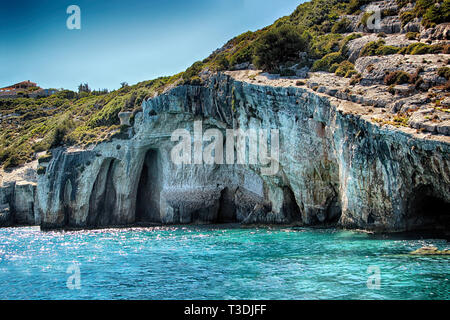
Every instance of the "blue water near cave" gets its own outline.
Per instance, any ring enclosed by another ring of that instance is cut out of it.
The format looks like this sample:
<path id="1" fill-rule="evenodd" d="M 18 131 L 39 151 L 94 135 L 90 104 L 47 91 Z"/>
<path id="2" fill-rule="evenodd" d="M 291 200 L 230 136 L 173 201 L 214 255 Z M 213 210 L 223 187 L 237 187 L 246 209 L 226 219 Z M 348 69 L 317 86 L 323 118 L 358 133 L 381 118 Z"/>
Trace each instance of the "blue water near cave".
<path id="1" fill-rule="evenodd" d="M 246 229 L 221 227 L 220 226 L 165 227 L 97 230 L 70 232 L 43 232 L 33 227 L 0 229 L 0 299 L 450 299 L 450 258 L 443 256 L 412 256 L 407 253 L 426 245 L 434 245 L 442 249 L 449 244 L 444 240 L 414 240 L 375 238 L 367 234 L 349 231 L 330 230 L 267 228 L 254 228 Z M 80 288 L 71 290 L 71 273 L 66 272 L 74 265 L 78 266 L 80 273 Z M 376 279 L 380 280 L 378 287 Z"/>

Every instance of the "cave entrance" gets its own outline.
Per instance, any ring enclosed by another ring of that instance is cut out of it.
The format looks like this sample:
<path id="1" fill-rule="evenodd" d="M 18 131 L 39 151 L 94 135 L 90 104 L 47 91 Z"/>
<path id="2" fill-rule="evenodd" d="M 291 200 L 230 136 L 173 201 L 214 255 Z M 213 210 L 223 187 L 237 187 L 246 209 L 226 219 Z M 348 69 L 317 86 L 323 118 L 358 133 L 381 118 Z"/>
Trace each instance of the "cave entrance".
<path id="1" fill-rule="evenodd" d="M 441 235 L 445 235 L 448 239 L 450 235 L 450 203 L 435 194 L 431 186 L 422 186 L 414 191 L 410 203 L 406 221 L 407 227 L 409 231 L 421 231 L 437 233 Z"/>
<path id="2" fill-rule="evenodd" d="M 162 169 L 160 153 L 156 150 L 151 149 L 147 151 L 144 161 L 139 180 L 137 192 L 135 221 L 138 223 L 161 223 L 160 210 L 160 195 L 162 182 L 161 179 L 161 173 Z"/>
<path id="3" fill-rule="evenodd" d="M 87 218 L 87 225 L 93 227 L 100 227 L 107 226 L 116 223 L 114 213 L 117 207 L 117 185 L 118 175 L 123 170 L 121 161 L 116 159 L 108 159 L 103 162 L 92 189 L 89 202 L 89 212 Z"/>

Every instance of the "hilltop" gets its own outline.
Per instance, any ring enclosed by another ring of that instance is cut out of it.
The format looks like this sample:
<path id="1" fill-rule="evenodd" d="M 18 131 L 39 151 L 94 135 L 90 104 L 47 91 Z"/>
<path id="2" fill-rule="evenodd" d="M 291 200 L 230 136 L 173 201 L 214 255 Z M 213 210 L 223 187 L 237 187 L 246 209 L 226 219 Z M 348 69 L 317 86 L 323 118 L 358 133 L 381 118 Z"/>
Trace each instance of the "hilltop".
<path id="1" fill-rule="evenodd" d="M 420 0 L 373 1 L 357 0 L 342 1 L 332 0 L 314 0 L 300 5 L 291 15 L 279 19 L 269 26 L 255 32 L 249 31 L 232 39 L 204 60 L 196 62 L 184 72 L 176 75 L 143 82 L 111 92 L 75 92 L 63 90 L 49 97 L 35 98 L 0 99 L 0 162 L 4 168 L 12 168 L 35 159 L 47 150 L 60 146 L 86 146 L 109 140 L 123 131 L 118 116 L 121 111 L 132 111 L 134 116 L 141 108 L 143 102 L 175 87 L 184 85 L 203 86 L 212 75 L 222 71 L 247 82 L 271 84 L 263 79 L 286 79 L 285 86 L 307 87 L 314 91 L 359 104 L 364 107 L 362 113 L 373 113 L 372 121 L 381 125 L 410 128 L 424 134 L 450 136 L 449 66 L 450 1 Z"/>

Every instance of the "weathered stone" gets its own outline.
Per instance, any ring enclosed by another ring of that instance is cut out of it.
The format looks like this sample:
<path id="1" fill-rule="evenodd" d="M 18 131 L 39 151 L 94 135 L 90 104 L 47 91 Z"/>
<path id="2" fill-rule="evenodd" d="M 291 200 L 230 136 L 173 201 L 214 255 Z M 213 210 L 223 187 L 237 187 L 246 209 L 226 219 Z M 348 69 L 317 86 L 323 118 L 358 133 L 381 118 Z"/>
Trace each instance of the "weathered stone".
<path id="1" fill-rule="evenodd" d="M 38 178 L 37 199 L 43 227 L 49 228 L 68 227 L 91 227 L 140 223 L 217 223 L 224 222 L 301 224 L 308 225 L 338 223 L 342 226 L 387 231 L 412 230 L 430 222 L 423 211 L 410 208 L 423 208 L 428 199 L 418 200 L 418 194 L 425 194 L 444 203 L 450 203 L 449 162 L 450 146 L 446 143 L 417 137 L 410 133 L 381 127 L 348 112 L 357 106 L 334 99 L 305 88 L 257 85 L 238 81 L 227 75 L 218 75 L 209 79 L 205 86 L 181 86 L 145 102 L 142 113 L 136 115 L 132 137 L 100 144 L 89 150 L 56 150 L 45 174 Z M 280 129 L 280 171 L 274 176 L 261 175 L 261 165 L 174 165 L 169 156 L 174 143 L 170 141 L 171 133 L 180 128 L 192 129 L 194 119 L 203 119 L 203 129 L 214 128 L 221 130 L 232 127 L 244 129 L 275 128 Z"/>
<path id="2" fill-rule="evenodd" d="M 130 119 L 132 115 L 132 112 L 120 112 L 118 115 L 118 116 L 120 120 L 120 124 L 123 126 L 131 126 Z"/>

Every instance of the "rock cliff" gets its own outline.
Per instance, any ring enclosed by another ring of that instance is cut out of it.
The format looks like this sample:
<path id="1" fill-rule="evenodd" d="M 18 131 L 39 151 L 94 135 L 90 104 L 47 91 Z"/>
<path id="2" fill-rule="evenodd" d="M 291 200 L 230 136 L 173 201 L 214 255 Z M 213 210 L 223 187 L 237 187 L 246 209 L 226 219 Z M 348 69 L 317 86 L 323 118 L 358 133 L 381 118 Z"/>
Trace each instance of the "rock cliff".
<path id="1" fill-rule="evenodd" d="M 135 115 L 131 126 L 126 127 L 113 140 L 85 149 L 62 148 L 52 151 L 52 157 L 41 161 L 37 182 L 20 185 L 4 184 L 0 191 L 0 223 L 15 221 L 40 224 L 44 228 L 83 228 L 155 223 L 172 224 L 237 222 L 255 224 L 333 225 L 379 231 L 398 231 L 428 229 L 448 230 L 450 219 L 450 146 L 448 137 L 419 133 L 412 129 L 383 126 L 370 121 L 370 116 L 360 111 L 361 105 L 319 93 L 305 87 L 259 84 L 238 81 L 232 72 L 209 77 L 202 86 L 179 86 L 143 103 L 142 111 Z M 217 129 L 223 132 L 228 128 L 255 129 L 279 129 L 280 149 L 278 174 L 270 176 L 261 173 L 262 165 L 174 164 L 169 157 L 174 144 L 171 140 L 172 133 L 181 127 L 193 132 L 194 120 L 203 122 L 203 130 Z"/>

